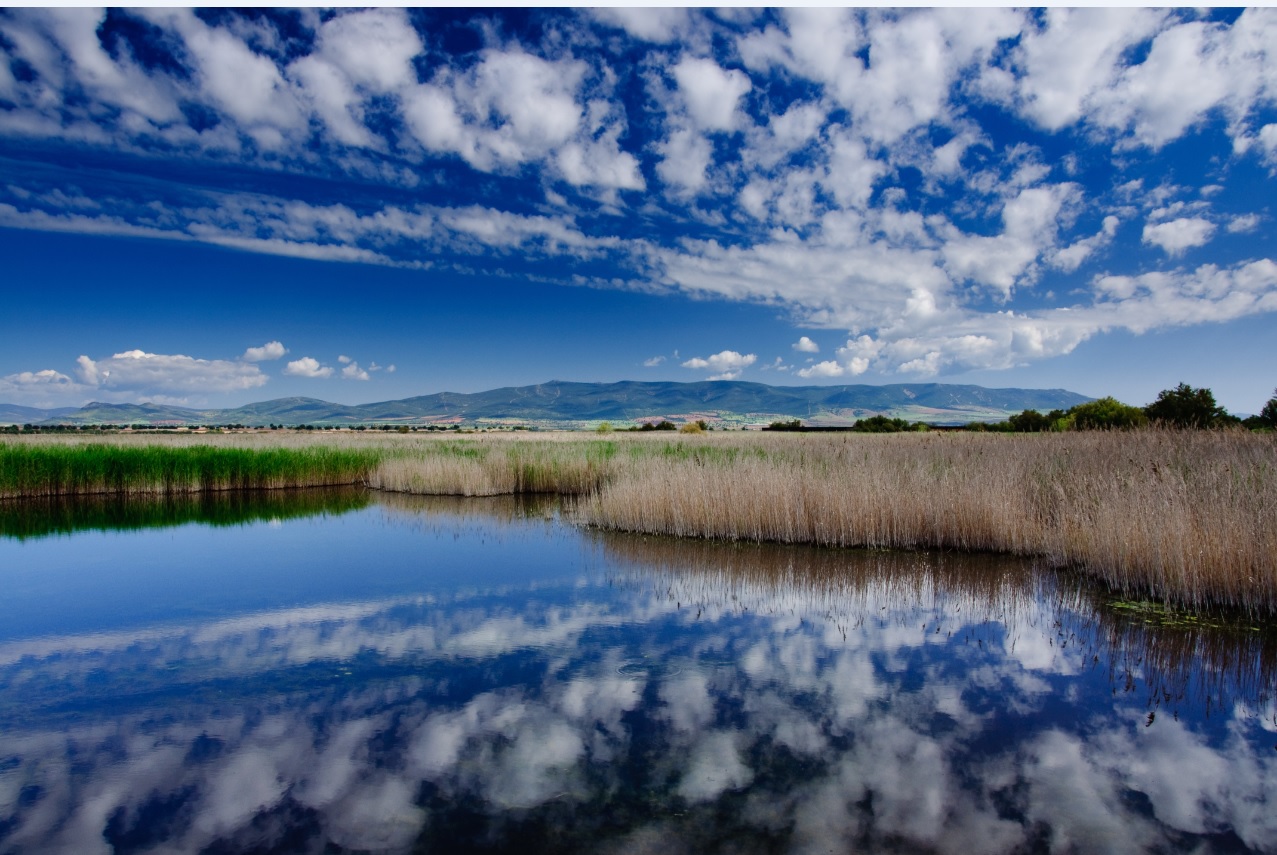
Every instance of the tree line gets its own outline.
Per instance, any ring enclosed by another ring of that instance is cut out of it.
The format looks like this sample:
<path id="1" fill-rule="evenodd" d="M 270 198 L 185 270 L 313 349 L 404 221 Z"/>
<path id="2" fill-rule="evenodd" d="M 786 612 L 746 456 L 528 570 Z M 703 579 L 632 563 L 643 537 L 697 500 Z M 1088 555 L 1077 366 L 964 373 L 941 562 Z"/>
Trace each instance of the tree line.
<path id="1" fill-rule="evenodd" d="M 1258 414 L 1243 419 L 1230 414 L 1218 404 L 1209 388 L 1195 388 L 1181 382 L 1173 389 L 1162 390 L 1153 402 L 1143 407 L 1127 405 L 1110 396 L 1080 404 L 1066 410 L 1056 409 L 1044 414 L 1035 409 L 1027 409 L 1001 422 L 973 422 L 963 426 L 962 430 L 1023 433 L 1036 432 L 1082 430 L 1128 429 L 1154 425 L 1183 429 L 1213 429 L 1235 427 L 1257 430 L 1277 430 L 1277 389 Z M 824 430 L 845 430 L 868 433 L 887 433 L 929 430 L 933 427 L 923 422 L 911 423 L 903 419 L 879 415 L 859 420 L 850 428 L 824 428 Z M 806 432 L 823 429 L 804 426 L 800 419 L 772 423 L 764 430 Z"/>
<path id="2" fill-rule="evenodd" d="M 1077 405 L 1067 410 L 1053 410 L 1045 414 L 1035 410 L 1026 410 L 1000 423 L 977 423 L 969 425 L 969 429 L 1014 432 L 1030 432 L 1135 428 L 1152 425 L 1183 429 L 1212 429 L 1239 427 L 1254 430 L 1277 430 L 1277 389 L 1258 414 L 1242 419 L 1229 413 L 1217 403 L 1211 390 L 1180 383 L 1174 388 L 1161 391 L 1153 402 L 1141 408 L 1125 404 L 1110 396 Z"/>

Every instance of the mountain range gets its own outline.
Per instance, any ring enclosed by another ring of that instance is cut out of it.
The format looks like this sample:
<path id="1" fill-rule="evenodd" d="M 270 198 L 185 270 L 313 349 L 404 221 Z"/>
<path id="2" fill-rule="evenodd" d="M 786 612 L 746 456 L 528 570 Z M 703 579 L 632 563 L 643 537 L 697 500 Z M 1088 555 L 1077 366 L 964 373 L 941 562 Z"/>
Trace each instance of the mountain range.
<path id="1" fill-rule="evenodd" d="M 194 409 L 168 405 L 90 403 L 80 408 L 40 409 L 0 403 L 0 424 L 54 424 L 323 425 L 524 423 L 529 425 L 576 427 L 605 420 L 622 424 L 664 418 L 674 421 L 704 419 L 734 426 L 797 418 L 814 425 L 851 424 L 858 418 L 879 415 L 940 424 L 956 424 L 976 420 L 997 420 L 1026 409 L 1066 409 L 1091 399 L 1066 390 L 992 389 L 974 385 L 918 384 L 819 386 L 774 386 L 742 381 L 588 383 L 555 381 L 531 386 L 508 387 L 475 393 L 442 393 L 360 405 L 343 405 L 305 397 L 281 398 L 228 409 Z"/>

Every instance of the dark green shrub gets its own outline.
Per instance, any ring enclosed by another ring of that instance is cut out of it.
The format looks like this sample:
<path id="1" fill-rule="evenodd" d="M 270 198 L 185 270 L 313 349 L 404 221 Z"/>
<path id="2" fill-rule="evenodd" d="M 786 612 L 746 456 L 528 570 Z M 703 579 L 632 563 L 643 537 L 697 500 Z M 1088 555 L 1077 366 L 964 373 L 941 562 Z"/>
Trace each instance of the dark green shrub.
<path id="1" fill-rule="evenodd" d="M 1175 389 L 1161 391 L 1156 400 L 1143 409 L 1149 420 L 1165 425 L 1182 428 L 1204 428 L 1220 426 L 1238 421 L 1217 404 L 1210 389 L 1204 388 L 1196 389 L 1182 382 Z"/>

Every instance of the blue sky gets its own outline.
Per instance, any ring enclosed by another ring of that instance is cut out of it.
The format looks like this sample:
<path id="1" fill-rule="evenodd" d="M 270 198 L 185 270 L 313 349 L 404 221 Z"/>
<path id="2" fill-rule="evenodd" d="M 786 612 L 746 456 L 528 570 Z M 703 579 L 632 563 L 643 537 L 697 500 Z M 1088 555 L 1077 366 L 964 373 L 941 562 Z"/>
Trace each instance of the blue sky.
<path id="1" fill-rule="evenodd" d="M 1209 386 L 1232 412 L 1257 412 L 1276 386 L 1277 11 L 1271 10 L 822 10 L 166 10 L 0 9 L 0 240 L 5 308 L 0 316 L 0 401 L 37 406 L 145 400 L 217 407 L 297 394 L 350 403 L 541 382 L 734 378 L 779 384 L 953 382 L 1069 389 L 1143 404 L 1180 381 Z"/>

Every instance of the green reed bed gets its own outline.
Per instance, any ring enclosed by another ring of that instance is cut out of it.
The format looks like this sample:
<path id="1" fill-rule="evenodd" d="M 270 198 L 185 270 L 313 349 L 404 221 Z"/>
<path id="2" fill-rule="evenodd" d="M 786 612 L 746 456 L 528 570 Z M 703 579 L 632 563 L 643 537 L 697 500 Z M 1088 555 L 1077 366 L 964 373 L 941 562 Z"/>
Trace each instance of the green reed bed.
<path id="1" fill-rule="evenodd" d="M 249 449 L 236 447 L 92 444 L 74 445 L 40 444 L 4 444 L 0 446 L 0 498 L 103 494 L 161 494 L 221 490 L 267 489 L 364 483 L 382 456 L 377 450 L 327 447 Z"/>

